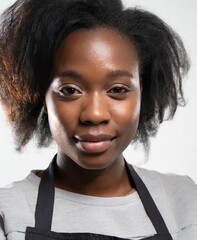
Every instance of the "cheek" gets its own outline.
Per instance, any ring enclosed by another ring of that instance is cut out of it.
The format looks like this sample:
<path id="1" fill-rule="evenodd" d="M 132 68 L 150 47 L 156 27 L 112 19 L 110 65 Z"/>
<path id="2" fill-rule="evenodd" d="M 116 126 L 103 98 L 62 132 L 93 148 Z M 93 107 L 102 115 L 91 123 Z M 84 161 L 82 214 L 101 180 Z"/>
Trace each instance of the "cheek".
<path id="1" fill-rule="evenodd" d="M 126 100 L 127 101 L 121 102 L 121 101 L 114 105 L 113 110 L 116 114 L 118 118 L 122 119 L 122 121 L 126 123 L 127 121 L 128 123 L 131 122 L 135 121 L 139 118 L 140 110 L 140 98 L 139 94 L 136 93 L 137 96 L 133 96 Z"/>
<path id="2" fill-rule="evenodd" d="M 75 128 L 77 116 L 76 112 L 77 110 L 75 106 L 75 108 L 71 107 L 70 106 L 69 104 L 65 104 L 62 102 L 55 99 L 54 100 L 52 96 L 48 96 L 50 97 L 46 97 L 46 104 L 48 115 L 49 127 L 50 125 L 51 132 L 55 140 L 60 139 L 63 134 L 61 133 L 64 133 L 69 136 L 72 132 L 73 129 Z"/>
<path id="3" fill-rule="evenodd" d="M 115 115 L 115 121 L 119 129 L 121 135 L 127 136 L 131 138 L 132 139 L 135 135 L 138 125 L 140 113 L 140 94 L 136 92 L 135 96 L 133 96 L 123 103 L 119 103 L 114 106 L 113 110 L 116 114 Z"/>

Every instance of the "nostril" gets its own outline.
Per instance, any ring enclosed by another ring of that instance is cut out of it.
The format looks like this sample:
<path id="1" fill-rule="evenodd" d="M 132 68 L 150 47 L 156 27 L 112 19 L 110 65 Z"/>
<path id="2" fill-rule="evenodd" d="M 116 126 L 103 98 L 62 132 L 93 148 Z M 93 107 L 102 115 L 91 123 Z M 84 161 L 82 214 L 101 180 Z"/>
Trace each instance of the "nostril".
<path id="1" fill-rule="evenodd" d="M 88 125 L 92 125 L 91 121 L 83 121 L 82 120 L 83 124 Z"/>
<path id="2" fill-rule="evenodd" d="M 84 102 L 84 104 L 81 110 L 80 115 L 80 122 L 86 125 L 93 125 L 104 124 L 108 123 L 111 117 L 110 110 L 108 104 L 106 104 L 105 99 L 102 95 L 100 98 L 88 99 L 88 101 Z"/>
<path id="3" fill-rule="evenodd" d="M 91 120 L 93 121 L 89 120 L 84 120 L 80 122 L 83 123 L 85 125 L 93 125 L 106 124 L 110 121 L 108 120 L 97 120 L 99 121 Z"/>

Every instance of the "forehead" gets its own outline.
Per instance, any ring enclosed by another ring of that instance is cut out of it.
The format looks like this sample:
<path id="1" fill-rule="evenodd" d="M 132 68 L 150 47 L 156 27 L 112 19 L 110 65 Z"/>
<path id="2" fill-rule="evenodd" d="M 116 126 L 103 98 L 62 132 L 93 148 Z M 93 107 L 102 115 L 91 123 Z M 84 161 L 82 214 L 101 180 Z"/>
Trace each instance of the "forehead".
<path id="1" fill-rule="evenodd" d="M 108 67 L 118 64 L 121 65 L 118 67 L 124 67 L 138 64 L 138 57 L 136 49 L 134 45 L 128 37 L 116 29 L 103 27 L 99 27 L 94 29 L 80 29 L 75 31 L 71 33 L 66 37 L 62 41 L 56 52 L 54 60 L 54 70 L 58 69 L 59 71 L 64 70 L 61 68 L 65 68 L 65 65 L 73 66 L 88 64 L 92 67 L 94 65 L 98 67 L 102 64 L 103 66 Z"/>

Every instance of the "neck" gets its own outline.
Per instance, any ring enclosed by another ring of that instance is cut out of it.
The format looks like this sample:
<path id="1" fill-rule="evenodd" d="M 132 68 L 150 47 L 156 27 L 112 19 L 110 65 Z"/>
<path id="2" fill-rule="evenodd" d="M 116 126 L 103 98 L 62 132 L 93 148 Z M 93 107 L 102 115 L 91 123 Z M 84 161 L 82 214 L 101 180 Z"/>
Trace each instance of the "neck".
<path id="1" fill-rule="evenodd" d="M 77 164 L 72 160 L 66 156 L 63 157 L 61 154 L 57 154 L 57 165 L 55 171 L 55 186 L 58 188 L 77 193 L 86 195 L 104 197 L 108 197 L 125 196 L 133 192 L 134 190 L 129 181 L 125 164 L 124 160 L 122 156 L 118 159 L 113 162 L 110 166 L 103 169 L 95 170 L 84 169 Z"/>

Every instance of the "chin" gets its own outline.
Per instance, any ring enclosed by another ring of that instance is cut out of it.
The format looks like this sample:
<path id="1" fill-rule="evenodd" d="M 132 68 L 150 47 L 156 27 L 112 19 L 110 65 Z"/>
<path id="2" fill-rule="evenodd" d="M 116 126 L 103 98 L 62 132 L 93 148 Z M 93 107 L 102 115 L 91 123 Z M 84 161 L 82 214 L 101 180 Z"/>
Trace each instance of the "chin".
<path id="1" fill-rule="evenodd" d="M 114 157 L 105 156 L 105 154 L 98 154 L 96 155 L 88 155 L 81 157 L 81 156 L 77 159 L 81 159 L 76 162 L 80 167 L 81 167 L 88 170 L 103 170 L 109 167 L 116 161 Z"/>

